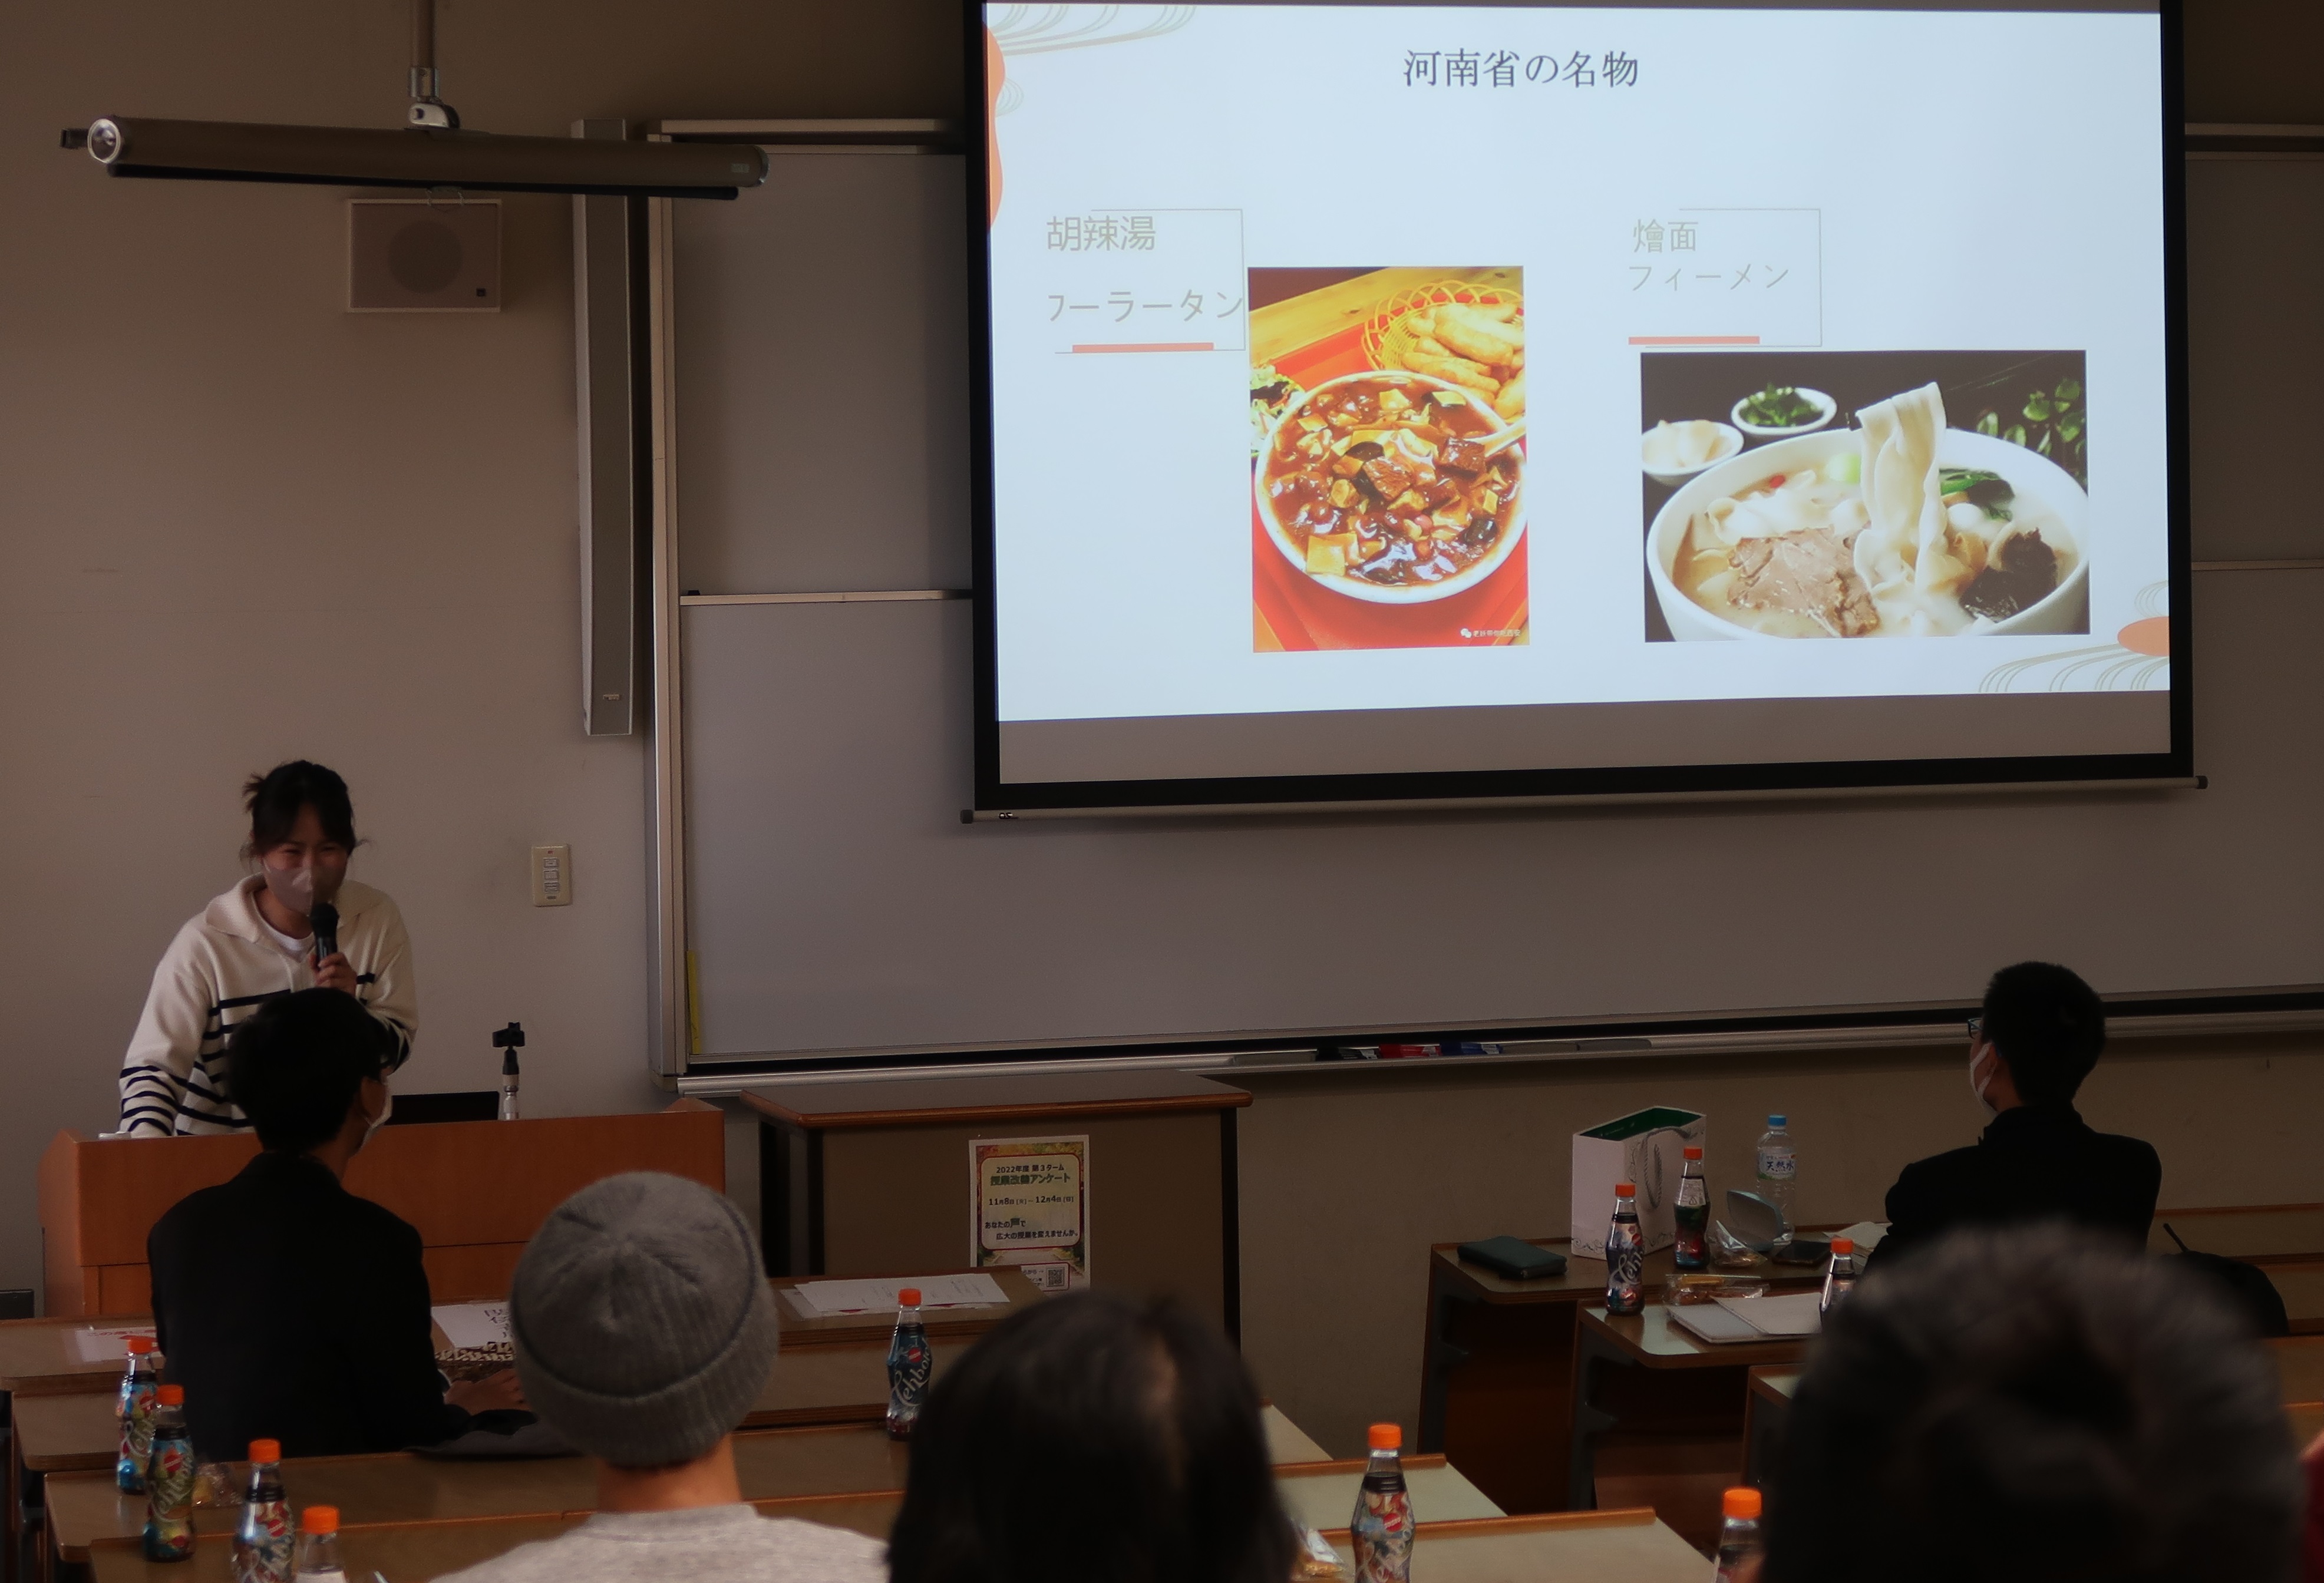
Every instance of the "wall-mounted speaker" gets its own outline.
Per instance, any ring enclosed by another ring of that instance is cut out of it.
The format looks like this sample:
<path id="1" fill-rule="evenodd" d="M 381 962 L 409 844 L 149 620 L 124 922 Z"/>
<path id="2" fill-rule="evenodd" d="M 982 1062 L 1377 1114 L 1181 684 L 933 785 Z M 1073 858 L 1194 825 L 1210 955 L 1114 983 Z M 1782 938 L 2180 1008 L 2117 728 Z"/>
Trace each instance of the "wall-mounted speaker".
<path id="1" fill-rule="evenodd" d="M 364 199 L 349 200 L 349 311 L 449 311 L 497 312 L 500 308 L 501 202 L 490 199 Z"/>

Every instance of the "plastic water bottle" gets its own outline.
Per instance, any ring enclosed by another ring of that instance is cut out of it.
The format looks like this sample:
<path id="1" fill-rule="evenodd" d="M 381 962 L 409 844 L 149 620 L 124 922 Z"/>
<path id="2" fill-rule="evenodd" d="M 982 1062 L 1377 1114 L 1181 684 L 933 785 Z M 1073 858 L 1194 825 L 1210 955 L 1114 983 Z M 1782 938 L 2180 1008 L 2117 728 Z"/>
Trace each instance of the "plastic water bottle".
<path id="1" fill-rule="evenodd" d="M 1375 1423 L 1368 1431 L 1370 1458 L 1351 1521 L 1351 1536 L 1355 1562 L 1354 1583 L 1409 1583 L 1416 1520 L 1400 1459 L 1401 1428 L 1397 1423 Z"/>
<path id="2" fill-rule="evenodd" d="M 280 1469 L 281 1451 L 278 1440 L 263 1439 L 251 1441 L 248 1449 L 251 1469 L 244 1509 L 233 1545 L 232 1571 L 235 1583 L 288 1583 L 293 1575 L 294 1533 Z"/>
<path id="3" fill-rule="evenodd" d="M 1712 1583 L 1740 1583 L 1749 1562 L 1762 1552 L 1760 1521 L 1763 1506 L 1761 1492 L 1757 1488 L 1739 1486 L 1726 1490 L 1722 1499 L 1723 1522 L 1716 1555 Z"/>
<path id="4" fill-rule="evenodd" d="M 1791 1241 L 1794 1220 L 1794 1204 L 1796 1177 L 1796 1158 L 1787 1129 L 1787 1116 L 1778 1113 L 1768 1116 L 1768 1128 L 1757 1142 L 1756 1192 L 1781 1210 L 1784 1224 L 1776 1244 L 1781 1246 Z"/>
<path id="5" fill-rule="evenodd" d="M 338 1532 L 340 1515 L 337 1507 L 319 1505 L 307 1507 L 302 1514 L 295 1556 L 294 1578 L 317 1579 L 318 1583 L 345 1583 L 345 1574 L 341 1561 Z"/>
<path id="6" fill-rule="evenodd" d="M 1851 1238 L 1833 1238 L 1830 1245 L 1831 1257 L 1826 1272 L 1819 1304 L 1820 1314 L 1828 1314 L 1852 1292 L 1861 1268 Z"/>
<path id="7" fill-rule="evenodd" d="M 120 1387 L 116 1413 L 120 1426 L 116 1476 L 117 1487 L 124 1493 L 143 1493 L 145 1465 L 151 1450 L 155 1394 L 159 1382 L 159 1356 L 153 1338 L 134 1335 L 126 1339 L 127 1363 Z"/>
<path id="8" fill-rule="evenodd" d="M 189 1560 L 194 1552 L 196 1536 L 193 1515 L 193 1496 L 197 1463 L 183 1411 L 184 1387 L 163 1384 L 156 1388 L 150 1449 L 145 1475 L 148 1515 L 143 1532 L 144 1556 L 149 1561 L 166 1562 Z"/>
<path id="9" fill-rule="evenodd" d="M 904 1287 L 898 1293 L 899 1307 L 886 1365 L 891 1391 L 885 1421 L 889 1439 L 899 1440 L 910 1438 L 927 1396 L 932 1375 L 932 1356 L 920 1311 L 923 1293 L 918 1287 Z"/>
<path id="10" fill-rule="evenodd" d="M 1606 1241 L 1607 1275 L 1606 1308 L 1609 1314 L 1637 1314 L 1644 1306 L 1643 1240 L 1637 1220 L 1635 1183 L 1625 1182 L 1616 1183 L 1616 1202 Z"/>
<path id="11" fill-rule="evenodd" d="M 1689 1146 L 1683 1147 L 1683 1169 L 1674 1209 L 1674 1264 L 1682 1271 L 1700 1271 L 1709 1268 L 1706 1240 L 1709 1214 L 1708 1192 L 1702 1168 L 1702 1150 L 1700 1146 Z"/>

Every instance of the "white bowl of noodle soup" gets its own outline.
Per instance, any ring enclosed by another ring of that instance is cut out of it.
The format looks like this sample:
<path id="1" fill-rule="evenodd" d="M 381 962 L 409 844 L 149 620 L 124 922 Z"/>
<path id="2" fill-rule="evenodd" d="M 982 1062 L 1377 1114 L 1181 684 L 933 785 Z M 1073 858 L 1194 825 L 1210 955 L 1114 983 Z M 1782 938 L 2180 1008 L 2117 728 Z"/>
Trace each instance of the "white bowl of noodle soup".
<path id="1" fill-rule="evenodd" d="M 1955 636 L 2074 633 L 2088 630 L 2087 495 L 2070 474 L 2034 451 L 1976 431 L 1947 428 L 1939 437 L 1937 460 L 1940 466 L 1986 469 L 2007 481 L 2027 516 L 2051 538 L 2052 529 L 2061 530 L 2064 541 L 2052 546 L 2072 561 L 2049 594 L 2006 618 Z M 1648 574 L 1672 637 L 1683 640 L 1778 638 L 1713 612 L 1681 589 L 1674 578 L 1674 563 L 1692 520 L 1718 500 L 1748 489 L 1771 476 L 1819 468 L 1862 446 L 1860 429 L 1826 429 L 1772 443 L 1719 464 L 1690 481 L 1666 502 L 1649 527 L 1646 545 Z"/>

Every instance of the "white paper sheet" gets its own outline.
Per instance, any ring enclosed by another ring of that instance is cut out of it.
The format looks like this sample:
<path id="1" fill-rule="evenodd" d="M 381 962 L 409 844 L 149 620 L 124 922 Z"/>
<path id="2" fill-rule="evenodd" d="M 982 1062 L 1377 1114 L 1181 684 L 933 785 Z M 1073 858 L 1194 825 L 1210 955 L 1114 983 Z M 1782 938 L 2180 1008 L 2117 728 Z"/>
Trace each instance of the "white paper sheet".
<path id="1" fill-rule="evenodd" d="M 510 1342 L 507 1303 L 443 1304 L 431 1308 L 431 1315 L 454 1348 L 470 1348 L 492 1346 Z"/>
<path id="2" fill-rule="evenodd" d="M 1717 1305 L 1749 1323 L 1762 1335 L 1774 1339 L 1814 1336 L 1820 1333 L 1820 1291 L 1744 1299 L 1717 1298 Z"/>
<path id="3" fill-rule="evenodd" d="M 923 1309 L 1005 1305 L 1010 1300 L 991 1275 L 980 1273 L 962 1275 L 873 1279 L 829 1280 L 803 1283 L 794 1291 L 820 1317 L 894 1311 L 899 1290 L 909 1285 L 921 1289 Z"/>
<path id="4" fill-rule="evenodd" d="M 1854 1241 L 1856 1253 L 1860 1256 L 1869 1253 L 1879 1245 L 1887 1233 L 1888 1228 L 1886 1224 L 1860 1221 L 1831 1235 L 1837 1238 L 1848 1238 Z"/>
<path id="5" fill-rule="evenodd" d="M 125 1365 L 127 1339 L 132 1336 L 156 1337 L 153 1326 L 109 1329 L 93 1329 L 77 1330 L 71 1332 L 72 1342 L 78 1360 L 85 1363 L 118 1362 Z"/>

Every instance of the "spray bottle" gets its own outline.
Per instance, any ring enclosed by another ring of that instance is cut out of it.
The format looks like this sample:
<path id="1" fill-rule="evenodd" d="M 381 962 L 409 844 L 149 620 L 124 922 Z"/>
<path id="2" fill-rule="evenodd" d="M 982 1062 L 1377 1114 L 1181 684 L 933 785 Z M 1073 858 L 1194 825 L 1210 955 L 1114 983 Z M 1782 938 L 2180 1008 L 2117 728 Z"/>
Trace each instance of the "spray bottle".
<path id="1" fill-rule="evenodd" d="M 493 1035 L 493 1045 L 503 1051 L 499 1108 L 499 1120 L 518 1119 L 519 1065 L 517 1051 L 527 1043 L 521 1024 L 512 1021 L 505 1028 Z"/>

